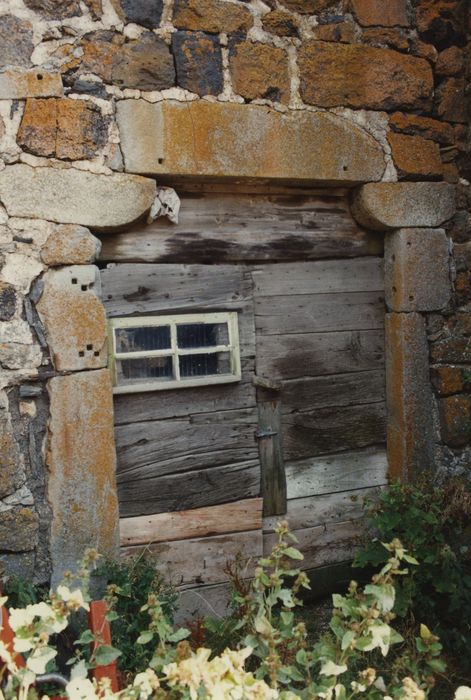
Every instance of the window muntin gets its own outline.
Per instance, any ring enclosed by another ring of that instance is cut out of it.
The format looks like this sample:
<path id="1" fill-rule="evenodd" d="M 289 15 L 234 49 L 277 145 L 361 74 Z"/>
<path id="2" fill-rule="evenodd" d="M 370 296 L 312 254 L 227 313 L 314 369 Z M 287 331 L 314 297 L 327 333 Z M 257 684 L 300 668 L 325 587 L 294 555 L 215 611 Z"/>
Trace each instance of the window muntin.
<path id="1" fill-rule="evenodd" d="M 212 313 L 116 318 L 109 320 L 110 367 L 112 374 L 115 393 L 124 393 L 168 389 L 239 381 L 241 377 L 237 312 Z"/>

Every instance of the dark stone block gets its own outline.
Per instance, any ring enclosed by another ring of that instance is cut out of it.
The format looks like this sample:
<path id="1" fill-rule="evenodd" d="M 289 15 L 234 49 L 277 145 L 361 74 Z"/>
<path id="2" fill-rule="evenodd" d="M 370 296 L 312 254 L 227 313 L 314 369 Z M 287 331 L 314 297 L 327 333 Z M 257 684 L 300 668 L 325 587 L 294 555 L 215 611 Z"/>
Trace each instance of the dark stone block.
<path id="1" fill-rule="evenodd" d="M 175 69 L 172 56 L 166 43 L 151 32 L 146 32 L 138 40 L 127 43 L 115 52 L 112 63 L 112 82 L 122 87 L 133 88 L 150 91 L 167 89 L 174 86 L 175 78 Z"/>
<path id="2" fill-rule="evenodd" d="M 118 0 L 117 4 L 126 21 L 135 23 L 150 29 L 158 27 L 160 23 L 163 9 L 163 0 Z"/>
<path id="3" fill-rule="evenodd" d="M 202 96 L 208 94 L 217 95 L 223 90 L 223 71 L 221 50 L 218 38 L 202 32 L 190 32 L 178 31 L 172 35 L 172 47 L 176 66 L 178 86 Z"/>
<path id="4" fill-rule="evenodd" d="M 14 316 L 16 305 L 16 293 L 13 287 L 5 283 L 0 283 L 0 321 L 9 321 Z"/>
<path id="5" fill-rule="evenodd" d="M 31 22 L 9 15 L 0 16 L 0 65 L 2 68 L 9 65 L 24 66 L 31 66 L 30 58 L 34 47 L 32 39 L 33 35 Z"/>

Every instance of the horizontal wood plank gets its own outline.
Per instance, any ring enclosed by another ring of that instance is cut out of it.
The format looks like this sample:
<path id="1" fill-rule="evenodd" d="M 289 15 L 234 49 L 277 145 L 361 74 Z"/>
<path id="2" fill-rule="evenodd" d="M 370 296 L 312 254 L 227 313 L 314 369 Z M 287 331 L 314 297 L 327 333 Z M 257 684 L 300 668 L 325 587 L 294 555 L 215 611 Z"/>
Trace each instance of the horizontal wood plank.
<path id="1" fill-rule="evenodd" d="M 350 450 L 385 443 L 386 439 L 386 411 L 384 401 L 372 404 L 344 407 L 322 408 L 311 411 L 287 413 L 283 415 L 283 447 L 286 460 L 293 460 L 335 452 Z"/>
<path id="2" fill-rule="evenodd" d="M 262 525 L 262 499 L 256 498 L 196 509 L 120 519 L 120 540 L 121 546 L 132 546 L 142 544 L 188 539 L 213 535 L 248 531 L 260 529 Z"/>
<path id="3" fill-rule="evenodd" d="M 378 257 L 365 257 L 361 258 L 330 260 L 324 260 L 312 262 L 301 262 L 294 264 L 263 265 L 256 269 L 253 273 L 255 295 L 264 297 L 271 296 L 290 296 L 294 295 L 351 292 L 384 291 L 383 259 Z"/>
<path id="4" fill-rule="evenodd" d="M 211 585 L 188 587 L 178 590 L 178 595 L 177 606 L 174 617 L 174 625 L 187 627 L 190 620 L 203 617 L 220 618 L 228 617 L 231 611 L 232 587 L 230 583 L 220 583 Z"/>
<path id="5" fill-rule="evenodd" d="M 148 225 L 139 224 L 126 232 L 100 235 L 103 243 L 100 260 L 120 262 L 209 263 L 307 260 L 321 258 L 362 256 L 381 254 L 383 237 L 361 229 L 350 214 L 347 198 L 336 196 L 326 192 L 312 195 L 297 193 L 282 195 L 221 193 L 194 193 L 181 193 L 181 206 L 178 224 L 170 223 L 165 216 Z"/>
<path id="6" fill-rule="evenodd" d="M 279 335 L 301 333 L 316 333 L 332 331 L 383 329 L 384 325 L 384 296 L 382 292 L 355 292 L 353 293 L 344 293 L 259 297 L 255 301 L 255 321 L 257 334 L 266 335 Z"/>
<path id="7" fill-rule="evenodd" d="M 380 369 L 384 367 L 384 329 L 375 330 L 329 332 L 321 333 L 308 333 L 262 336 L 257 336 L 257 373 L 268 377 L 284 379 Z"/>
<path id="8" fill-rule="evenodd" d="M 115 433 L 118 458 L 117 474 L 119 483 L 126 481 L 147 479 L 156 476 L 245 461 L 255 459 L 258 453 L 255 438 L 255 432 L 257 424 L 256 408 L 194 415 L 156 422 L 152 421 L 116 426 Z"/>
<path id="9" fill-rule="evenodd" d="M 176 541 L 151 545 L 145 548 L 146 552 L 155 557 L 156 569 L 176 586 L 192 586 L 204 584 L 213 584 L 227 581 L 227 575 L 224 570 L 227 560 L 233 560 L 240 554 L 246 566 L 245 575 L 249 578 L 253 573 L 256 561 L 262 555 L 263 549 L 262 530 L 253 530 L 248 532 L 241 532 L 202 538 Z M 126 547 L 121 550 L 123 556 L 135 556 L 143 551 L 143 547 Z"/>
<path id="10" fill-rule="evenodd" d="M 290 413 L 294 411 L 307 411 L 317 408 L 322 408 L 332 406 L 346 406 L 358 404 L 366 404 L 385 400 L 385 377 L 383 369 L 362 372 L 313 377 L 285 381 L 282 383 L 281 398 L 284 413 Z"/>
<path id="11" fill-rule="evenodd" d="M 352 559 L 364 529 L 364 522 L 361 518 L 344 522 L 333 523 L 304 529 L 294 530 L 293 533 L 299 541 L 294 545 L 304 554 L 304 559 L 300 564 L 301 568 L 305 570 Z M 276 541 L 276 534 L 264 534 L 264 554 L 269 553 Z"/>
<path id="12" fill-rule="evenodd" d="M 163 476 L 154 475 L 147 478 L 126 480 L 123 476 L 118 477 L 118 492 L 121 518 L 200 508 L 260 496 L 260 468 L 258 460 L 225 465 L 181 473 L 175 473 Z"/>
<path id="13" fill-rule="evenodd" d="M 358 519 L 364 515 L 364 502 L 366 498 L 373 499 L 379 492 L 379 488 L 364 488 L 362 489 L 355 489 L 351 491 L 297 498 L 288 501 L 286 514 L 283 519 L 287 520 L 291 530 L 298 530 L 332 523 Z M 273 532 L 281 517 L 264 517 L 263 526 L 264 532 Z"/>
<path id="14" fill-rule="evenodd" d="M 243 267 L 231 265 L 220 266 L 202 265 L 130 264 L 120 264 L 111 266 L 101 271 L 102 297 L 106 312 L 108 317 L 160 312 L 173 312 L 197 309 L 203 311 L 208 309 L 215 310 L 221 309 L 226 310 L 243 308 L 247 302 L 252 303 L 252 280 L 249 272 Z"/>
<path id="15" fill-rule="evenodd" d="M 288 499 L 294 499 L 318 495 L 380 486 L 387 483 L 387 476 L 388 464 L 386 450 L 382 447 L 375 446 L 353 451 L 329 455 L 324 455 L 286 463 L 285 468 L 288 487 Z"/>

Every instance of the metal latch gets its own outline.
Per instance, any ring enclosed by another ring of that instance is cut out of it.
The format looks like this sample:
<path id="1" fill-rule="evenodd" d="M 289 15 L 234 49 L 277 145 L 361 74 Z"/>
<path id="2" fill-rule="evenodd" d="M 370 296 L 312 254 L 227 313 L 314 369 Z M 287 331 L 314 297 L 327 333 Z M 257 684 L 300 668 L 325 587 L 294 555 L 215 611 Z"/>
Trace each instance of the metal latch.
<path id="1" fill-rule="evenodd" d="M 258 429 L 255 434 L 256 439 L 260 439 L 274 436 L 278 434 L 278 432 L 273 430 L 272 428 L 268 428 L 264 429 Z"/>

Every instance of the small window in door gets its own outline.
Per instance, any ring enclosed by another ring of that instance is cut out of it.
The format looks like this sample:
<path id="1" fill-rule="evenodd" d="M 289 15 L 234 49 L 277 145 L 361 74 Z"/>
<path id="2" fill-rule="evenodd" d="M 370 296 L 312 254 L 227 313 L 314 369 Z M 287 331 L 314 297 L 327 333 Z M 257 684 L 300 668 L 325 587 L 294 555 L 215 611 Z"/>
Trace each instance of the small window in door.
<path id="1" fill-rule="evenodd" d="M 110 367 L 112 374 L 115 393 L 123 393 L 181 388 L 240 381 L 241 375 L 237 313 L 233 312 L 117 318 L 109 320 Z"/>

